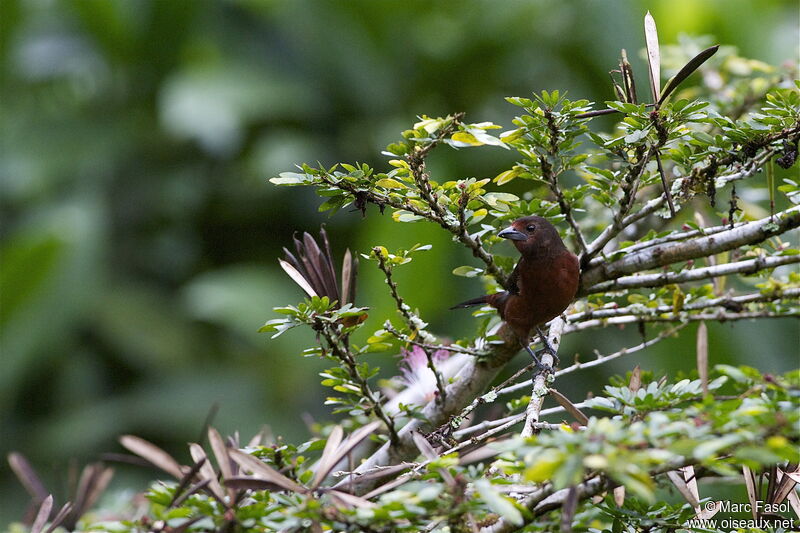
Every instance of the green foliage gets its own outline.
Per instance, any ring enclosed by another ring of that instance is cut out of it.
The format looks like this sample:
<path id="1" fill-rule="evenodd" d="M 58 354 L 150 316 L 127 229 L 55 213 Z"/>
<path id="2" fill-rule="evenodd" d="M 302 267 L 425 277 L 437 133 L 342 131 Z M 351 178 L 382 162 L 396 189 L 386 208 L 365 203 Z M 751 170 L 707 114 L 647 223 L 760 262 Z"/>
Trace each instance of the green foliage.
<path id="1" fill-rule="evenodd" d="M 608 498 L 599 508 L 589 501 L 580 502 L 573 526 L 578 530 L 587 527 L 617 531 L 640 527 L 665 528 L 688 521 L 695 514 L 690 506 L 671 501 L 655 501 L 670 485 L 664 473 L 692 463 L 707 476 L 735 474 L 744 466 L 756 469 L 785 461 L 796 463 L 799 459 L 796 444 L 800 438 L 800 409 L 793 385 L 797 380 L 797 372 L 779 376 L 766 376 L 749 367 L 722 367 L 715 370 L 711 395 L 703 395 L 698 380 L 670 383 L 661 379 L 645 382 L 636 394 L 621 387 L 606 387 L 607 396 L 597 398 L 592 405 L 610 414 L 593 416 L 585 428 L 577 430 L 565 425 L 529 439 L 516 437 L 488 447 L 496 457 L 473 464 L 462 464 L 454 454 L 411 466 L 404 483 L 366 502 L 345 504 L 326 488 L 307 494 L 274 490 L 252 490 L 230 510 L 202 491 L 183 497 L 176 483 L 157 483 L 146 493 L 150 504 L 149 519 L 191 531 L 209 531 L 234 521 L 239 531 L 260 532 L 316 523 L 337 530 L 355 531 L 367 527 L 377 530 L 416 531 L 439 519 L 453 523 L 469 519 L 486 525 L 501 517 L 518 526 L 531 520 L 530 512 L 507 495 L 514 490 L 508 480 L 517 475 L 528 482 L 540 483 L 548 493 L 592 479 L 601 479 L 610 486 L 626 487 L 625 507 L 618 507 Z M 250 453 L 302 484 L 310 483 L 323 441 L 314 439 L 299 446 L 254 447 Z M 140 531 L 145 521 L 115 523 L 113 531 Z M 83 526 L 87 531 L 99 526 L 87 520 Z M 548 522 L 546 513 L 531 527 Z"/>
<path id="2" fill-rule="evenodd" d="M 191 445 L 192 466 L 184 466 L 151 445 L 126 446 L 179 480 L 155 483 L 146 494 L 148 509 L 130 521 L 100 522 L 102 515 L 84 515 L 78 529 L 220 531 L 332 530 L 353 531 L 471 530 L 495 525 L 507 529 L 552 530 L 555 523 L 580 530 L 674 530 L 696 514 L 695 506 L 663 501 L 672 473 L 687 466 L 712 479 L 738 480 L 742 469 L 763 472 L 774 489 L 778 467 L 787 470 L 799 461 L 797 372 L 775 376 L 749 367 L 718 365 L 708 377 L 708 352 L 698 331 L 698 379 L 659 379 L 637 372 L 600 390 L 591 382 L 585 392 L 595 395 L 577 407 L 559 392 L 559 404 L 579 422 L 541 422 L 535 401 L 552 390 L 554 375 L 536 381 L 532 392 L 503 402 L 506 409 L 496 420 L 476 407 L 493 402 L 518 384 L 471 391 L 470 377 L 495 378 L 502 353 L 513 349 L 494 326 L 500 321 L 493 313 L 479 324 L 475 337 L 440 342 L 400 290 L 394 273 L 431 245 L 417 245 L 394 252 L 379 244 L 363 255 L 381 271 L 402 324 L 398 327 L 385 315 L 322 295 L 274 309 L 283 317 L 269 320 L 260 330 L 284 341 L 282 334 L 301 325 L 317 340 L 300 353 L 333 365 L 320 373 L 322 386 L 334 392 L 324 403 L 344 419 L 339 426 L 312 423 L 315 437 L 297 446 L 259 439 L 247 444 L 209 432 L 210 452 Z M 522 215 L 537 214 L 556 222 L 580 255 L 583 278 L 581 297 L 565 318 L 563 334 L 614 324 L 638 326 L 644 342 L 634 352 L 670 336 L 690 322 L 798 316 L 800 277 L 771 270 L 797 262 L 798 250 L 780 237 L 797 225 L 797 183 L 789 178 L 776 189 L 772 169 L 767 172 L 771 214 L 767 222 L 757 197 L 746 213 L 732 184 L 753 177 L 764 163 L 789 168 L 795 163 L 800 127 L 800 95 L 785 82 L 795 72 L 780 73 L 724 50 L 725 63 L 716 63 L 711 51 L 677 63 L 676 74 L 656 105 L 640 103 L 623 93 L 599 110 L 587 99 L 570 100 L 558 89 L 506 100 L 520 109 L 508 132 L 494 122 L 467 122 L 461 113 L 437 118 L 424 115 L 384 150 L 385 162 L 302 165 L 269 180 L 275 185 L 311 187 L 323 199 L 318 210 L 333 213 L 351 206 L 365 215 L 371 204 L 401 226 L 426 221 L 466 248 L 479 264 L 455 267 L 453 275 L 482 279 L 491 290 L 508 285 L 514 258 L 497 254 L 497 228 Z M 173 134 L 195 139 L 203 149 L 220 157 L 236 149 L 247 116 L 256 121 L 268 111 L 253 95 L 259 79 L 245 76 L 226 96 L 227 107 L 217 110 L 217 126 L 239 124 L 220 137 L 183 107 L 166 112 Z M 38 288 L 62 253 L 59 241 L 42 240 L 18 247 L 1 279 L 4 292 L 19 277 L 29 282 L 11 297 L 11 315 Z M 515 161 L 483 175 L 434 173 L 428 156 L 441 146 L 456 149 L 503 148 Z M 375 352 L 395 352 L 401 345 L 408 387 L 391 400 L 374 359 Z M 215 100 L 203 95 L 216 81 L 186 73 L 165 88 L 165 106 L 182 96 L 211 107 Z M 672 91 L 705 61 L 725 86 L 710 90 Z M 532 438 L 497 436 L 524 418 L 515 415 L 528 409 L 537 433 Z M 355 471 L 359 459 L 383 449 L 392 463 Z M 589 499 L 623 487 L 626 500 L 595 507 Z M 716 254 L 696 250 L 705 236 L 733 244 Z M 718 191 L 730 186 L 730 210 L 715 213 Z M 724 274 L 743 274 L 734 282 L 741 293 L 724 291 Z M 601 114 L 618 118 L 607 133 L 597 127 Z M 365 326 L 368 311 L 383 324 L 375 332 Z M 692 208 L 719 222 L 714 226 L 693 217 Z M 402 397 L 415 384 L 426 390 L 417 398 Z M 645 324 L 653 322 L 659 335 L 647 341 Z M 30 261 L 39 267 L 26 277 L 19 274 Z M 660 329 L 659 323 L 678 324 L 674 330 Z M 563 373 L 582 369 L 578 360 Z M 376 481 L 383 486 L 372 492 L 366 487 Z M 672 214 L 670 192 L 680 213 Z M 748 192 L 764 188 L 748 181 Z M 626 355 L 625 347 L 607 359 Z M 736 98 L 719 97 L 733 90 Z"/>

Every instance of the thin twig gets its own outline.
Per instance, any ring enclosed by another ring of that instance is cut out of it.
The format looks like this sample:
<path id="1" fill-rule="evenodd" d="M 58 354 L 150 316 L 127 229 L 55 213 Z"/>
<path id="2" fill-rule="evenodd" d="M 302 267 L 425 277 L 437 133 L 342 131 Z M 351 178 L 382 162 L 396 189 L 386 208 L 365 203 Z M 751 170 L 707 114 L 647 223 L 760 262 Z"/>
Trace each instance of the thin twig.
<path id="1" fill-rule="evenodd" d="M 786 299 L 800 298 L 800 288 L 787 288 L 766 294 L 760 293 L 754 293 L 736 296 L 726 296 L 684 304 L 679 310 L 684 311 L 692 311 L 717 307 L 735 310 L 741 308 L 744 304 L 770 302 Z M 597 318 L 607 318 L 626 315 L 647 316 L 658 315 L 674 311 L 674 307 L 670 305 L 662 305 L 655 307 L 649 307 L 639 304 L 615 308 L 604 308 L 569 314 L 566 317 L 568 323 L 574 323 Z"/>
<path id="2" fill-rule="evenodd" d="M 397 284 L 393 281 L 392 274 L 392 268 L 387 264 L 386 259 L 379 248 L 374 248 L 373 253 L 377 259 L 379 268 L 384 274 L 386 282 L 390 289 L 391 296 L 395 302 L 398 312 L 403 318 L 411 332 L 425 340 L 435 340 L 435 338 L 422 328 L 423 323 L 420 317 L 411 311 L 411 309 L 404 301 L 397 289 Z M 437 401 L 444 401 L 446 394 L 444 383 L 441 374 L 436 368 L 433 358 L 434 351 L 422 346 L 422 348 L 427 360 L 427 365 L 435 377 L 435 380 L 438 392 Z"/>
<path id="3" fill-rule="evenodd" d="M 672 335 L 687 325 L 685 324 L 679 324 L 678 326 L 662 332 L 657 336 L 649 340 L 632 347 L 626 348 L 604 356 L 598 355 L 595 359 L 585 362 L 576 362 L 570 366 L 555 372 L 555 378 L 580 370 L 600 365 L 621 357 L 627 355 L 640 351 L 651 346 Z M 507 386 L 497 391 L 498 395 L 508 394 L 527 387 L 531 385 L 532 381 L 530 379 L 522 382 Z"/>
<path id="4" fill-rule="evenodd" d="M 774 218 L 767 217 L 710 235 L 704 235 L 675 244 L 661 244 L 633 253 L 627 254 L 622 258 L 607 264 L 602 264 L 584 272 L 582 276 L 582 287 L 589 287 L 601 281 L 614 279 L 625 275 L 696 258 L 704 257 L 748 245 L 755 244 L 800 226 L 800 206 L 795 206 L 776 214 Z"/>
<path id="5" fill-rule="evenodd" d="M 711 321 L 725 322 L 752 319 L 784 318 L 800 316 L 800 310 L 792 310 L 780 312 L 773 312 L 767 311 L 734 313 L 721 311 L 710 313 L 689 314 L 683 313 L 672 313 L 655 316 L 648 316 L 630 315 L 605 319 L 595 319 L 566 325 L 564 335 L 591 328 L 647 322 L 661 322 L 665 323 L 684 322 Z"/>
<path id="6" fill-rule="evenodd" d="M 359 373 L 356 361 L 352 353 L 341 345 L 338 336 L 330 330 L 331 326 L 324 323 L 320 330 L 320 332 L 325 339 L 330 349 L 334 354 L 343 364 L 349 375 L 358 385 L 363 397 L 368 403 L 370 408 L 375 414 L 387 427 L 390 437 L 390 442 L 395 443 L 398 441 L 398 434 L 391 416 L 385 412 L 365 378 Z"/>
<path id="7" fill-rule="evenodd" d="M 675 272 L 666 271 L 658 274 L 646 274 L 626 276 L 598 283 L 581 290 L 581 294 L 590 294 L 638 288 L 652 288 L 672 284 L 688 282 L 735 274 L 752 274 L 762 270 L 775 268 L 779 266 L 794 264 L 800 262 L 800 255 L 784 256 L 760 257 L 753 259 L 694 269 Z"/>
<path id="8" fill-rule="evenodd" d="M 615 237 L 624 229 L 624 220 L 636 202 L 636 195 L 641 178 L 653 153 L 652 149 L 645 152 L 643 146 L 636 152 L 636 163 L 630 164 L 627 174 L 623 182 L 623 197 L 620 201 L 620 208 L 614 215 L 612 223 L 600 236 L 587 246 L 581 257 L 582 264 L 586 264 L 598 253 Z"/>
<path id="9" fill-rule="evenodd" d="M 383 329 L 399 340 L 424 349 L 435 351 L 443 350 L 455 353 L 461 353 L 479 357 L 487 355 L 486 352 L 468 349 L 455 344 L 451 344 L 447 345 L 443 344 L 436 344 L 426 343 L 415 340 L 393 327 L 390 323 L 385 323 Z"/>

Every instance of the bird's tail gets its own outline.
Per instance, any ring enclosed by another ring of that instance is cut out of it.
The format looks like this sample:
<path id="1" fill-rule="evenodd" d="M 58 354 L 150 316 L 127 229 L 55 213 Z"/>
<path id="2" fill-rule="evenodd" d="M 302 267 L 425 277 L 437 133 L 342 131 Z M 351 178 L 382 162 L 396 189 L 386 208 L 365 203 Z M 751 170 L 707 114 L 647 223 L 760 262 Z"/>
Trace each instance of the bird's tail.
<path id="1" fill-rule="evenodd" d="M 484 295 L 479 297 L 468 300 L 455 305 L 450 308 L 451 310 L 455 309 L 471 307 L 481 305 L 488 304 L 488 295 Z"/>

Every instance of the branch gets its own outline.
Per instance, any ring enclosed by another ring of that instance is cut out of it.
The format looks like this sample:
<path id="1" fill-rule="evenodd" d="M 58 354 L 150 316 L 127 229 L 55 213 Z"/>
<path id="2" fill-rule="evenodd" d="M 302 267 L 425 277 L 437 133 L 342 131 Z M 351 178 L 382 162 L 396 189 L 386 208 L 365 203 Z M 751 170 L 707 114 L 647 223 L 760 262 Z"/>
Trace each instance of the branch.
<path id="1" fill-rule="evenodd" d="M 590 287 L 602 281 L 618 278 L 624 275 L 701 257 L 705 257 L 746 245 L 757 243 L 800 226 L 800 206 L 794 206 L 772 217 L 768 217 L 713 234 L 687 240 L 679 244 L 665 243 L 646 248 L 634 253 L 630 253 L 621 259 L 607 264 L 601 264 L 584 272 L 581 281 L 585 293 L 594 288 Z"/>
<path id="2" fill-rule="evenodd" d="M 572 365 L 563 369 L 558 370 L 554 375 L 556 378 L 582 369 L 598 366 L 605 363 L 623 356 L 637 352 L 649 347 L 674 334 L 687 325 L 681 324 L 676 327 L 662 332 L 654 338 L 629 348 L 624 348 L 618 351 L 604 356 L 598 355 L 594 360 L 582 363 L 577 361 Z M 508 394 L 524 388 L 531 384 L 533 380 L 528 380 L 508 386 L 497 391 L 497 395 Z"/>
<path id="3" fill-rule="evenodd" d="M 581 265 L 586 264 L 599 252 L 615 237 L 624 229 L 626 216 L 635 203 L 638 186 L 647 164 L 653 152 L 651 149 L 642 154 L 643 145 L 637 153 L 637 163 L 630 166 L 627 175 L 622 183 L 623 197 L 620 201 L 620 208 L 614 215 L 612 224 L 603 231 L 599 237 L 586 247 L 583 254 L 581 254 Z"/>
<path id="4" fill-rule="evenodd" d="M 392 417 L 384 411 L 381 404 L 378 400 L 365 378 L 359 373 L 357 364 L 354 357 L 349 350 L 340 346 L 338 336 L 330 330 L 331 325 L 323 324 L 319 331 L 325 339 L 329 347 L 334 354 L 344 365 L 349 375 L 358 385 L 364 399 L 366 399 L 371 409 L 375 414 L 387 427 L 390 437 L 390 442 L 397 442 L 398 436 Z"/>
<path id="5" fill-rule="evenodd" d="M 611 252 L 611 254 L 622 253 L 628 254 L 661 244 L 679 241 L 698 236 L 707 236 L 726 231 L 744 224 L 744 222 L 736 222 L 736 223 L 674 233 L 661 237 L 637 243 Z M 603 257 L 596 257 L 588 262 L 588 267 L 594 267 L 599 265 L 606 261 Z"/>
<path id="6" fill-rule="evenodd" d="M 524 524 L 516 525 L 502 518 L 493 524 L 482 528 L 479 533 L 510 533 L 523 528 L 537 517 L 562 506 L 565 503 L 570 487 L 556 491 L 550 482 L 525 497 L 519 503 L 531 512 L 524 517 Z M 586 500 L 611 488 L 615 485 L 602 474 L 596 474 L 575 486 L 578 500 Z M 651 478 L 695 463 L 695 461 L 682 457 L 677 457 L 655 468 L 648 473 Z"/>
<path id="7" fill-rule="evenodd" d="M 556 197 L 561 212 L 572 229 L 577 243 L 582 252 L 586 251 L 587 245 L 578 225 L 572 214 L 572 207 L 566 199 L 558 184 L 558 174 L 554 172 L 553 167 L 545 156 L 539 156 L 539 162 L 543 177 L 547 182 L 551 190 Z M 544 110 L 548 126 L 548 133 L 550 141 L 549 153 L 549 157 L 555 159 L 559 157 L 559 130 L 552 112 L 548 109 Z"/>
<path id="8" fill-rule="evenodd" d="M 585 288 L 580 291 L 581 295 L 645 287 L 651 288 L 670 284 L 681 283 L 740 273 L 752 274 L 765 269 L 771 269 L 776 267 L 800 262 L 800 255 L 789 256 L 759 257 L 754 259 L 677 272 L 665 272 L 657 274 L 645 274 L 623 277 L 599 283 Z"/>
<path id="9" fill-rule="evenodd" d="M 457 414 L 476 397 L 481 394 L 500 371 L 519 350 L 519 343 L 516 336 L 503 325 L 497 334 L 503 342 L 490 345 L 487 355 L 479 360 L 474 358 L 470 359 L 446 387 L 446 399 L 442 402 L 431 401 L 422 410 L 423 420 L 412 420 L 398 431 L 398 439 L 396 443 L 385 443 L 355 470 L 362 473 L 377 466 L 395 464 L 415 458 L 419 453 L 412 436 L 414 432 L 429 431 L 447 422 L 450 417 Z M 360 485 L 359 490 L 366 492 L 376 484 L 373 480 Z"/>
<path id="10" fill-rule="evenodd" d="M 451 344 L 447 345 L 443 344 L 433 344 L 416 341 L 409 336 L 399 331 L 392 326 L 388 321 L 384 326 L 385 330 L 399 340 L 424 349 L 431 350 L 435 352 L 441 350 L 448 351 L 454 353 L 462 353 L 478 357 L 486 355 L 485 353 L 478 351 L 465 348 L 455 344 Z"/>
<path id="11" fill-rule="evenodd" d="M 506 287 L 508 275 L 495 263 L 492 255 L 483 248 L 479 241 L 471 236 L 466 230 L 461 228 L 455 221 L 450 221 L 455 218 L 448 211 L 440 210 L 435 211 L 422 208 L 405 198 L 400 198 L 395 195 L 389 195 L 371 190 L 365 190 L 345 180 L 338 180 L 325 172 L 318 176 L 325 184 L 333 188 L 341 190 L 349 194 L 354 198 L 360 198 L 379 206 L 389 206 L 394 209 L 407 211 L 436 224 L 454 235 L 456 239 L 470 249 L 475 257 L 483 261 L 486 266 L 486 272 L 493 277 L 501 286 Z"/>
<path id="12" fill-rule="evenodd" d="M 665 323 L 707 321 L 717 321 L 721 322 L 767 318 L 783 318 L 800 316 L 800 309 L 781 312 L 761 311 L 736 313 L 721 311 L 710 313 L 691 314 L 681 313 L 673 313 L 655 316 L 630 315 L 605 319 L 595 319 L 567 325 L 564 330 L 564 335 L 587 329 L 617 325 L 661 322 Z"/>
<path id="13" fill-rule="evenodd" d="M 680 311 L 691 311 L 705 309 L 713 307 L 723 307 L 730 310 L 741 308 L 744 304 L 769 302 L 800 297 L 800 288 L 789 288 L 778 291 L 770 292 L 769 294 L 755 293 L 737 296 L 727 296 L 685 304 L 681 307 Z M 627 315 L 650 316 L 673 312 L 674 308 L 669 305 L 661 305 L 657 307 L 647 307 L 640 304 L 618 308 L 608 308 L 591 310 L 572 314 L 566 316 L 567 322 L 572 323 L 598 318 L 607 318 Z"/>
<path id="14" fill-rule="evenodd" d="M 414 333 L 424 340 L 431 341 L 436 340 L 433 336 L 423 329 L 425 324 L 418 315 L 412 312 L 410 308 L 404 301 L 397 289 L 397 285 L 392 278 L 392 271 L 379 247 L 373 248 L 373 253 L 377 259 L 379 268 L 384 274 L 386 282 L 390 289 L 391 296 L 395 302 L 398 311 L 403 318 L 411 332 Z M 433 351 L 427 348 L 423 344 L 422 349 L 425 354 L 427 361 L 427 365 L 435 377 L 436 386 L 439 394 L 437 400 L 442 401 L 446 394 L 443 381 L 441 374 L 436 368 L 433 359 Z"/>
<path id="15" fill-rule="evenodd" d="M 615 237 L 625 228 L 661 209 L 666 201 L 666 196 L 662 193 L 659 197 L 649 200 L 640 209 L 622 219 L 619 224 L 611 224 L 593 241 L 587 246 L 593 255 L 599 252 Z M 748 178 L 758 173 L 760 167 L 774 155 L 774 151 L 766 150 L 761 154 L 752 160 L 739 171 L 729 174 L 716 177 L 714 182 L 715 188 L 719 188 L 730 182 Z M 680 178 L 673 181 L 673 187 L 679 187 L 686 178 Z M 708 172 L 709 167 L 705 167 L 701 172 Z M 581 264 L 584 264 L 583 256 L 581 256 Z M 719 165 L 719 161 L 715 165 Z"/>
<path id="16" fill-rule="evenodd" d="M 539 422 L 540 412 L 545 398 L 549 392 L 547 377 L 551 375 L 554 364 L 554 359 L 555 355 L 544 349 L 541 362 L 544 367 L 550 371 L 539 371 L 533 379 L 533 387 L 530 400 L 526 410 L 526 417 L 525 424 L 521 433 L 521 437 L 529 437 L 533 435 L 535 429 L 535 425 Z M 556 317 L 551 323 L 547 338 L 547 342 L 554 350 L 558 349 L 565 322 L 562 317 Z"/>

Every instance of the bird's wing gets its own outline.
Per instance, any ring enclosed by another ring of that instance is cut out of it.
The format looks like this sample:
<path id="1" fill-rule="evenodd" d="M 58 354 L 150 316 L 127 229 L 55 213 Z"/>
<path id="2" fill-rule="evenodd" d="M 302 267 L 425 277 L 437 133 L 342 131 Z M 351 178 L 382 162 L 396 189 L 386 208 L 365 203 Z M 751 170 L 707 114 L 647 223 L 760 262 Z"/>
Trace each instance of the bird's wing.
<path id="1" fill-rule="evenodd" d="M 506 287 L 507 291 L 511 294 L 517 295 L 520 291 L 518 284 L 520 273 L 521 266 L 522 261 L 520 259 L 517 263 L 514 269 L 508 279 Z"/>

